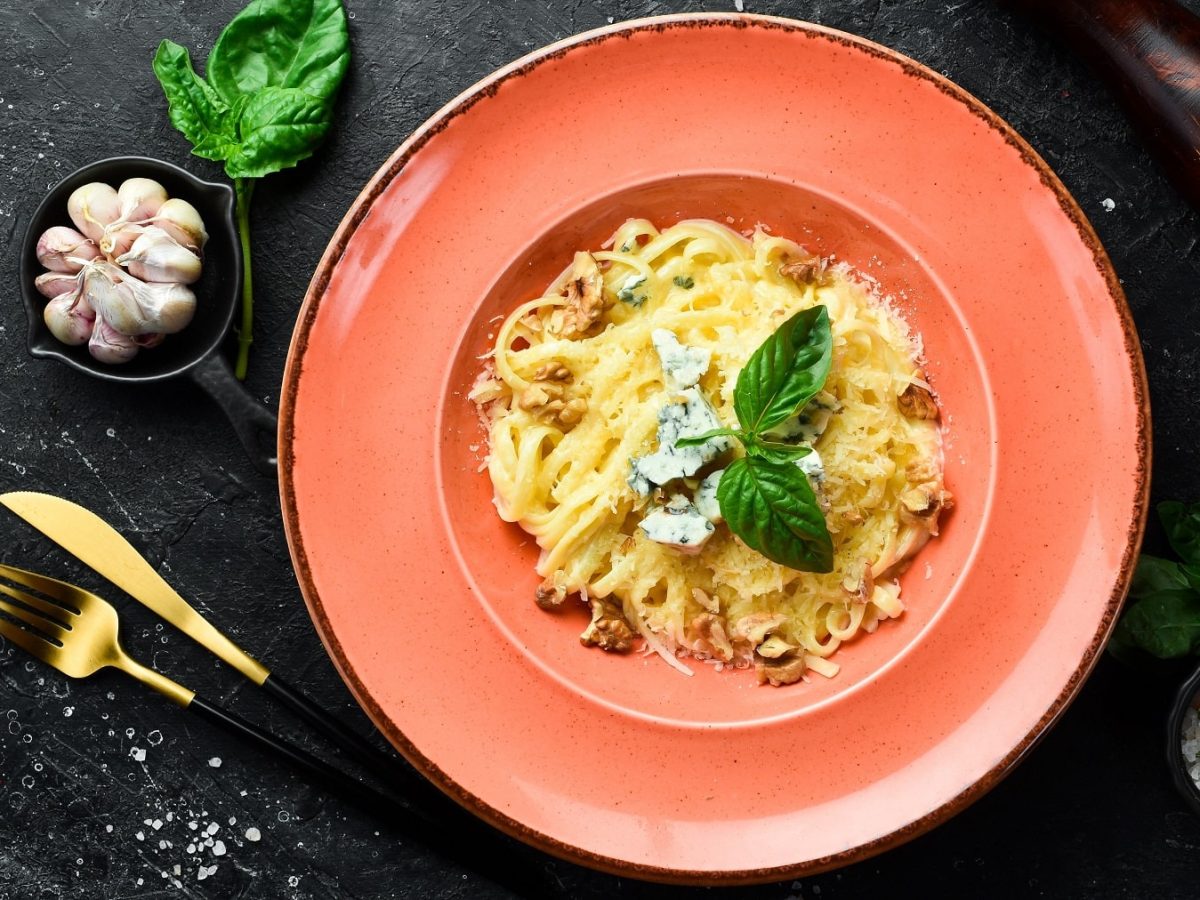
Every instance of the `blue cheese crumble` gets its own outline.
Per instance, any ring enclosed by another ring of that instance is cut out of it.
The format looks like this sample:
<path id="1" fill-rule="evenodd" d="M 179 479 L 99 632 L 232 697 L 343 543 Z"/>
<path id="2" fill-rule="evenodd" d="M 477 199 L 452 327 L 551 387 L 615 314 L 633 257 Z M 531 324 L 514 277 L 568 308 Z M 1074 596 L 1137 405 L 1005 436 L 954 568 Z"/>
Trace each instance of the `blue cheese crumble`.
<path id="1" fill-rule="evenodd" d="M 723 426 L 713 408 L 697 388 L 692 387 L 673 394 L 659 411 L 657 435 L 659 446 L 653 453 L 631 459 L 631 471 L 627 480 L 631 488 L 642 497 L 648 495 L 654 487 L 665 485 L 671 480 L 692 476 L 702 467 L 731 446 L 728 436 L 716 436 L 697 446 L 677 447 L 675 442 L 681 438 L 698 436 Z"/>
<path id="2" fill-rule="evenodd" d="M 813 482 L 819 482 L 825 479 L 825 473 L 822 461 L 817 451 L 814 448 L 809 454 L 796 460 L 795 465 Z"/>
<path id="3" fill-rule="evenodd" d="M 766 439 L 790 443 L 815 443 L 825 430 L 837 406 L 837 400 L 832 394 L 822 391 L 800 410 L 796 415 L 763 434 Z"/>
<path id="4" fill-rule="evenodd" d="M 694 495 L 694 501 L 697 512 L 714 524 L 718 524 L 723 521 L 717 497 L 719 482 L 725 469 L 720 469 L 709 474 L 699 484 Z"/>
<path id="5" fill-rule="evenodd" d="M 714 525 L 696 510 L 695 506 L 682 494 L 674 494 L 664 506 L 657 507 L 644 518 L 639 526 L 649 539 L 689 555 L 696 555 L 715 531 Z"/>
<path id="6" fill-rule="evenodd" d="M 666 329 L 654 329 L 651 336 L 653 345 L 660 359 L 664 375 L 665 386 L 670 390 L 681 390 L 695 386 L 707 371 L 711 363 L 711 349 L 692 347 L 682 344 L 674 333 Z"/>
<path id="7" fill-rule="evenodd" d="M 617 292 L 617 296 L 619 300 L 636 308 L 642 307 L 647 298 L 647 293 L 644 288 L 647 280 L 644 275 L 635 274 L 628 277 Z"/>

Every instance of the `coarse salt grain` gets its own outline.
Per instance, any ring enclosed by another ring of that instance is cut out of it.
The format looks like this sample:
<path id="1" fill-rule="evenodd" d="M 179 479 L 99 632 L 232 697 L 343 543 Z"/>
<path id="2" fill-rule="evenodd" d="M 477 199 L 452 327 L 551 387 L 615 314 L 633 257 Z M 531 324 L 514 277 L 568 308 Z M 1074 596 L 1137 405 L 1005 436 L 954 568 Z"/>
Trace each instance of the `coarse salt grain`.
<path id="1" fill-rule="evenodd" d="M 257 842 L 261 840 L 261 833 L 259 829 L 255 827 L 246 828 L 245 835 L 246 839 L 251 842 Z"/>
<path id="2" fill-rule="evenodd" d="M 222 764 L 221 758 L 217 757 L 213 757 L 208 760 L 208 765 L 213 768 L 220 768 Z"/>

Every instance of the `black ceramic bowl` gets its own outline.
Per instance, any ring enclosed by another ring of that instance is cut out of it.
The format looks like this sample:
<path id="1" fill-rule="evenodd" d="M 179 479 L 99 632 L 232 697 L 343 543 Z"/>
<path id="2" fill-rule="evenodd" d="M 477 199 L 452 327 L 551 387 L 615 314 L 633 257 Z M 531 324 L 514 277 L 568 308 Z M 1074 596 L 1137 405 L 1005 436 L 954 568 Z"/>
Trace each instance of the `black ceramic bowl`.
<path id="1" fill-rule="evenodd" d="M 51 189 L 31 218 L 21 249 L 20 288 L 29 323 L 28 346 L 32 356 L 55 359 L 92 376 L 114 382 L 147 383 L 185 375 L 207 390 L 222 407 L 259 470 L 274 474 L 276 423 L 274 415 L 250 396 L 235 378 L 220 352 L 239 306 L 243 262 L 235 221 L 235 194 L 229 185 L 206 182 L 170 163 L 146 157 L 114 157 L 83 166 Z M 76 188 L 93 181 L 106 182 L 115 188 L 129 177 L 149 177 L 161 183 L 170 197 L 184 198 L 197 209 L 209 234 L 201 277 L 192 287 L 198 298 L 194 320 L 178 334 L 169 335 L 159 347 L 142 350 L 129 362 L 115 366 L 94 360 L 85 346 L 69 346 L 57 341 L 44 323 L 43 313 L 47 300 L 34 287 L 34 280 L 43 270 L 35 255 L 39 235 L 54 225 L 71 225 L 66 201 Z"/>
<path id="2" fill-rule="evenodd" d="M 1184 682 L 1178 693 L 1168 719 L 1167 730 L 1167 760 L 1172 779 L 1178 791 L 1195 813 L 1200 815 L 1200 790 L 1189 774 L 1182 750 L 1182 731 L 1186 709 L 1197 706 L 1197 696 L 1200 691 L 1200 667 Z"/>

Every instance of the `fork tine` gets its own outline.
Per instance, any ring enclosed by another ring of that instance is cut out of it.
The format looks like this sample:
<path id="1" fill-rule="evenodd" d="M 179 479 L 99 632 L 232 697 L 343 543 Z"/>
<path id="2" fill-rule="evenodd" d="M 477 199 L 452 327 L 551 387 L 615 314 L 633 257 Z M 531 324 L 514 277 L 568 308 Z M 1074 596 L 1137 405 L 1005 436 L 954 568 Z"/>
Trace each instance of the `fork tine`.
<path id="1" fill-rule="evenodd" d="M 61 642 L 66 640 L 71 628 L 47 615 L 13 604 L 0 597 L 0 611 L 18 620 L 39 630 L 48 636 Z M 0 583 L 0 594 L 6 595 L 15 599 L 24 604 L 33 598 L 28 595 Z M 50 606 L 43 602 L 42 606 Z"/>
<path id="2" fill-rule="evenodd" d="M 59 648 L 46 639 L 23 629 L 4 618 L 0 618 L 0 636 L 19 646 L 37 658 L 57 668 L 57 652 Z"/>
<path id="3" fill-rule="evenodd" d="M 80 613 L 79 599 L 83 596 L 88 593 L 74 585 L 29 571 L 0 563 L 0 577 L 40 592 L 64 605 L 67 612 Z"/>
<path id="4" fill-rule="evenodd" d="M 58 604 L 49 602 L 45 599 L 0 582 L 0 590 L 22 603 L 34 609 L 46 617 L 53 618 L 69 626 L 72 618 L 79 614 L 79 610 L 75 608 L 67 608 Z M 0 577 L 4 577 L 4 572 L 0 571 Z M 5 567 L 0 566 L 0 570 Z"/>

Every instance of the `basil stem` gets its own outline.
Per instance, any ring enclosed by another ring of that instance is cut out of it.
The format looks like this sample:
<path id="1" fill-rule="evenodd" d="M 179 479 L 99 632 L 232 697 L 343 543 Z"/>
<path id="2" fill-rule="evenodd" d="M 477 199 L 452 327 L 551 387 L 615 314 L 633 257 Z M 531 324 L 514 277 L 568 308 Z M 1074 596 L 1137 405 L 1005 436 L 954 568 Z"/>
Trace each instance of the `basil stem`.
<path id="1" fill-rule="evenodd" d="M 242 298 L 242 310 L 241 325 L 237 332 L 238 336 L 238 352 L 235 369 L 235 376 L 243 381 L 247 373 L 250 347 L 252 343 L 253 305 L 253 291 L 249 213 L 254 181 L 248 178 L 238 178 L 234 180 L 236 199 L 236 218 L 243 259 Z"/>

